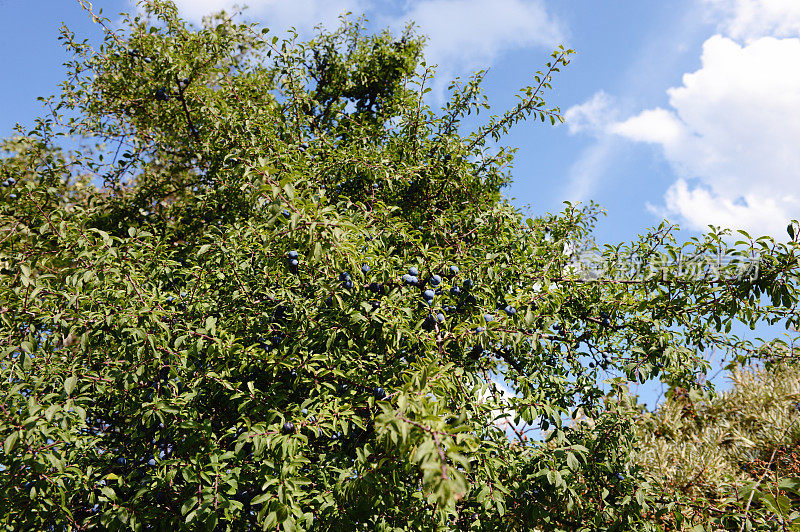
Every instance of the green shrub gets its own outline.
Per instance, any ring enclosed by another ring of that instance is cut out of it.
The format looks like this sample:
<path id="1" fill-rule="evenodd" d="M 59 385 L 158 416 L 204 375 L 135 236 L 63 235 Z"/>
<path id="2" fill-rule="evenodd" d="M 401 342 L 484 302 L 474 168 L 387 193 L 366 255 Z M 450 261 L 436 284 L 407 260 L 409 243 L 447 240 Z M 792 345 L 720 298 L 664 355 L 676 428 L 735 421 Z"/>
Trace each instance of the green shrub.
<path id="1" fill-rule="evenodd" d="M 746 514 L 751 526 L 767 530 L 776 529 L 794 522 L 794 530 L 799 527 L 798 514 L 771 502 L 785 499 L 795 509 L 800 501 L 800 395 L 800 370 L 792 353 L 787 354 L 793 358 L 770 366 L 733 370 L 727 375 L 732 383 L 729 391 L 711 396 L 675 388 L 654 413 L 643 413 L 635 426 L 642 445 L 636 461 L 649 473 L 651 485 L 664 501 L 676 501 L 688 524 L 710 520 L 729 525 Z"/>

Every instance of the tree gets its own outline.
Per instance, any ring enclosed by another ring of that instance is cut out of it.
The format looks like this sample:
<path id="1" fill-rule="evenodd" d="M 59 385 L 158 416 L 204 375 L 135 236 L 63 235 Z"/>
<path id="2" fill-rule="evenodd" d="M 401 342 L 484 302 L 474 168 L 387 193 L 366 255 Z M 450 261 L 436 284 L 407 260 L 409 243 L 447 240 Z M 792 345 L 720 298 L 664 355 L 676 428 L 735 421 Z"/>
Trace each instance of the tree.
<path id="1" fill-rule="evenodd" d="M 631 455 L 635 447 L 634 418 L 623 407 L 604 406 L 607 388 L 658 378 L 674 387 L 701 388 L 704 349 L 722 346 L 747 361 L 753 346 L 729 334 L 732 322 L 780 322 L 797 328 L 797 223 L 791 224 L 788 244 L 762 238 L 731 244 L 722 230 L 679 244 L 674 226 L 664 223 L 630 244 L 598 249 L 590 234 L 599 209 L 567 204 L 563 212 L 527 218 L 502 197 L 514 150 L 494 147 L 510 126 L 528 118 L 554 123 L 562 121 L 557 107 L 549 108 L 542 96 L 573 51 L 560 48 L 513 108 L 466 132 L 464 118 L 489 107 L 481 91 L 482 72 L 450 86 L 450 100 L 437 112 L 424 102 L 432 71 L 421 58 L 424 41 L 410 27 L 398 38 L 387 32 L 370 35 L 358 20 L 304 42 L 267 37 L 267 32 L 220 13 L 195 29 L 180 19 L 173 3 L 157 0 L 141 3 L 144 14 L 125 18 L 125 31 L 108 31 L 97 48 L 64 29 L 62 38 L 75 54 L 61 94 L 31 132 L 4 143 L 0 200 L 2 387 L 0 514 L 7 529 L 163 529 L 576 530 L 655 529 L 649 513 L 664 513 Z M 711 256 L 740 257 L 706 278 L 670 266 L 667 258 Z M 608 267 L 595 279 L 580 261 L 594 251 Z M 758 275 L 737 275 L 736 267 L 753 264 L 759 254 Z M 654 269 L 624 276 L 630 263 Z M 568 423 L 580 415 L 592 415 L 593 425 Z"/>

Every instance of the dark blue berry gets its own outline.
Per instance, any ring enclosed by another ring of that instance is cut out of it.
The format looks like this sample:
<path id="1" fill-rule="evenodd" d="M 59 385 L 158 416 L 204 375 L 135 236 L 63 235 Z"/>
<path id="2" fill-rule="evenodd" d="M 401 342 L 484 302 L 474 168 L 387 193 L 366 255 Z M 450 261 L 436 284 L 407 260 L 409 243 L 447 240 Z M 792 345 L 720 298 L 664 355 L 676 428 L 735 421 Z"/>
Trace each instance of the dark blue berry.
<path id="1" fill-rule="evenodd" d="M 155 91 L 155 99 L 158 101 L 167 101 L 171 98 L 168 91 L 165 87 L 161 87 Z"/>

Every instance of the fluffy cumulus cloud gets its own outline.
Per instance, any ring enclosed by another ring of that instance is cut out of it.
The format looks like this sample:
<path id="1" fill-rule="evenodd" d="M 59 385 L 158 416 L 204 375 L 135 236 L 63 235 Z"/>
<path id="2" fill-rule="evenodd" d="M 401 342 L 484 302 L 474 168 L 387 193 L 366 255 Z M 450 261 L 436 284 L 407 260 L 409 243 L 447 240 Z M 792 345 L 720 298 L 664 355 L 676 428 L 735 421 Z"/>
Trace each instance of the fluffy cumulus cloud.
<path id="1" fill-rule="evenodd" d="M 638 141 L 662 144 L 666 147 L 670 147 L 682 140 L 685 133 L 684 124 L 677 118 L 673 112 L 660 108 L 645 110 L 638 115 L 630 118 L 623 122 L 611 123 L 606 127 L 606 131 L 612 133 L 624 136 Z"/>
<path id="2" fill-rule="evenodd" d="M 709 225 L 713 225 L 748 230 L 753 237 L 763 234 L 781 235 L 785 233 L 786 221 L 791 215 L 797 217 L 798 203 L 782 201 L 777 197 L 755 193 L 750 193 L 733 199 L 728 195 L 720 195 L 700 186 L 692 188 L 684 179 L 680 179 L 670 187 L 665 196 L 666 207 L 659 207 L 648 205 L 649 209 L 657 214 L 667 214 L 682 213 L 696 228 L 705 228 Z"/>
<path id="3" fill-rule="evenodd" d="M 800 176 L 800 70 L 793 66 L 800 64 L 800 0 L 704 0 L 717 20 L 719 33 L 708 38 L 703 45 L 700 69 L 683 76 L 681 85 L 668 90 L 669 105 L 644 110 L 626 119 L 615 121 L 619 106 L 614 98 L 601 91 L 585 103 L 573 107 L 565 112 L 570 133 L 587 132 L 599 138 L 593 152 L 607 153 L 615 138 L 651 144 L 658 147 L 675 172 L 676 180 L 665 193 L 663 205 L 649 205 L 650 210 L 701 231 L 712 225 L 744 229 L 753 234 L 784 235 L 788 220 L 800 218 L 800 193 L 796 192 Z M 577 164 L 573 171 L 577 176 L 598 174 Z"/>
<path id="4" fill-rule="evenodd" d="M 669 90 L 670 110 L 658 108 L 644 111 L 624 121 L 610 124 L 606 131 L 637 141 L 659 145 L 680 179 L 665 194 L 665 214 L 681 217 L 695 229 L 703 229 L 709 224 L 743 228 L 752 232 L 779 234 L 789 219 L 800 216 L 800 196 L 795 192 L 800 174 L 800 119 L 800 70 L 788 67 L 800 63 L 800 39 L 763 37 L 742 45 L 729 38 L 717 34 L 706 41 L 703 48 L 701 69 L 683 76 L 683 85 Z"/>

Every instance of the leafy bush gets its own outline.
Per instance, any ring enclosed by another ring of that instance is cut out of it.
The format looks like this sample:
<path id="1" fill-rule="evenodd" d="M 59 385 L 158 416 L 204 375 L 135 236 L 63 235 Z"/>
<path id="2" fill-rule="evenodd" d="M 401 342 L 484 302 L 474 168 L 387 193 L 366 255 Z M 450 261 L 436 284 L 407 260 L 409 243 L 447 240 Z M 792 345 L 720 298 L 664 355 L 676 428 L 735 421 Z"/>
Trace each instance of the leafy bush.
<path id="1" fill-rule="evenodd" d="M 642 413 L 636 425 L 642 448 L 636 460 L 650 474 L 650 483 L 663 500 L 675 502 L 677 522 L 671 522 L 672 526 L 691 523 L 717 523 L 721 529 L 740 528 L 742 521 L 746 521 L 745 529 L 800 529 L 800 515 L 795 510 L 800 502 L 800 373 L 796 360 L 782 361 L 774 365 L 744 369 L 737 368 L 728 373 L 733 387 L 720 395 L 709 396 L 682 389 L 673 390 L 666 401 L 653 413 Z"/>

